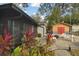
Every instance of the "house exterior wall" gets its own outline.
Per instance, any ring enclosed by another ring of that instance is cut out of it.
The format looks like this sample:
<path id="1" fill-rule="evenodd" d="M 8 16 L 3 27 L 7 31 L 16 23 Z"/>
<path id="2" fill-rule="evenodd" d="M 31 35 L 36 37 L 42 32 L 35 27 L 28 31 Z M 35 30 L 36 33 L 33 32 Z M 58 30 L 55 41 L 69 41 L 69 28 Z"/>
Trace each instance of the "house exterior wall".
<path id="1" fill-rule="evenodd" d="M 37 26 L 34 26 L 34 36 L 38 35 L 37 34 Z"/>
<path id="2" fill-rule="evenodd" d="M 53 25 L 52 28 L 53 33 L 58 33 L 58 27 L 64 27 L 66 29 L 63 31 L 68 32 L 70 31 L 70 27 L 66 25 L 60 24 L 55 24 L 57 25 Z"/>
<path id="3" fill-rule="evenodd" d="M 14 19 L 6 19 L 7 22 L 6 22 L 6 25 L 4 21 L 1 21 L 5 19 L 0 20 L 0 35 L 3 35 L 4 32 L 4 29 L 8 31 L 9 33 L 11 33 L 11 34 L 13 36 L 14 39 L 13 39 L 13 42 L 16 42 L 14 44 L 16 44 L 17 43 L 17 41 L 21 41 L 21 40 L 25 32 L 28 32 L 30 30 L 30 33 L 32 31 L 33 32 L 33 37 L 35 37 L 37 32 L 36 30 L 37 30 L 37 26 L 33 25 L 34 24 L 24 23 L 24 22 L 22 22 L 21 20 L 18 20 L 16 19 L 15 21 Z M 6 27 L 5 29 L 4 27 Z M 8 30 L 7 30 L 8 29 Z"/>
<path id="4" fill-rule="evenodd" d="M 72 25 L 72 32 L 79 31 L 79 25 Z"/>
<path id="5" fill-rule="evenodd" d="M 37 28 L 37 32 L 41 34 L 42 38 L 46 33 L 46 29 L 45 25 L 42 25 Z"/>
<path id="6" fill-rule="evenodd" d="M 43 38 L 44 31 L 42 27 L 38 27 L 37 30 L 38 34 L 39 32 Z"/>
<path id="7" fill-rule="evenodd" d="M 1 12 L 0 17 L 0 35 L 3 35 L 5 38 L 4 33 L 4 26 L 6 29 L 5 28 L 6 31 L 11 33 L 13 38 L 12 41 L 14 47 L 16 45 L 17 46 L 22 43 L 22 39 L 24 34 L 24 32 L 28 31 L 27 32 L 29 31 L 29 27 L 31 27 L 30 30 L 32 30 L 32 25 L 34 29 L 33 31 L 35 31 L 34 34 L 36 34 L 36 25 L 37 25 L 35 21 L 34 23 L 34 20 L 21 10 L 16 6 L 15 6 L 11 4 L 12 5 L 9 4 L 7 5 L 0 6 L 0 14 Z M 24 24 L 25 22 L 25 26 Z M 8 29 L 8 30 L 7 31 L 7 29 Z M 6 33 L 6 35 L 7 35 L 7 34 Z"/>

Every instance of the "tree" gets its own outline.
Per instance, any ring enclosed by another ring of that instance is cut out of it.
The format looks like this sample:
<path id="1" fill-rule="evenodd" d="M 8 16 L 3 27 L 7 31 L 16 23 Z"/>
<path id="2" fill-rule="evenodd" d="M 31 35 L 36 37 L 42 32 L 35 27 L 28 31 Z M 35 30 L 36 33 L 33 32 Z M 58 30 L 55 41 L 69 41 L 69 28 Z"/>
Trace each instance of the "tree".
<path id="1" fill-rule="evenodd" d="M 50 14 L 47 18 L 48 23 L 47 26 L 47 31 L 51 31 L 52 25 L 57 23 L 61 21 L 62 19 L 62 17 L 60 15 L 60 8 L 56 7 L 55 6 L 51 14 L 51 16 Z"/>
<path id="2" fill-rule="evenodd" d="M 61 13 L 62 15 L 67 12 L 67 9 L 71 7 L 73 7 L 73 9 L 79 8 L 79 4 L 77 3 L 43 3 L 39 5 L 41 6 L 40 7 L 39 10 L 38 10 L 40 14 L 44 15 L 44 14 L 48 15 L 53 11 L 51 10 L 55 7 L 59 7 L 61 9 Z"/>
<path id="3" fill-rule="evenodd" d="M 55 7 L 52 12 L 52 14 L 47 17 L 48 23 L 48 25 L 50 25 L 60 22 L 60 17 L 61 19 L 60 12 L 60 8 L 56 7 Z"/>
<path id="4" fill-rule="evenodd" d="M 72 19 L 71 18 L 72 22 L 71 24 L 79 24 L 79 12 L 77 13 L 73 13 L 71 17 Z"/>
<path id="5" fill-rule="evenodd" d="M 43 3 L 45 4 L 41 4 L 39 10 L 40 15 L 42 12 L 42 14 L 46 14 L 48 21 L 49 24 L 52 24 L 63 21 L 70 24 L 70 23 L 73 24 L 78 24 L 79 18 L 78 17 L 79 13 L 78 15 L 79 11 L 79 4 L 75 3 L 71 4 L 73 3 L 58 3 L 54 4 L 48 3 Z M 56 10 L 57 8 L 58 10 Z M 59 10 L 59 12 L 57 11 Z M 49 6 L 50 6 L 50 7 L 49 8 Z M 52 10 L 53 10 L 53 11 L 52 12 Z M 63 17 L 62 18 L 62 16 L 63 16 Z M 71 19 L 70 20 L 70 18 L 71 18 Z"/>
<path id="6" fill-rule="evenodd" d="M 63 21 L 66 23 L 70 24 L 70 15 L 66 15 L 63 17 Z"/>
<path id="7" fill-rule="evenodd" d="M 33 15 L 31 16 L 38 24 L 40 22 L 41 18 L 42 17 L 38 14 Z"/>
<path id="8" fill-rule="evenodd" d="M 50 14 L 54 5 L 53 3 L 41 3 L 39 9 L 38 10 L 40 14 L 45 15 L 45 14 L 48 15 Z"/>
<path id="9" fill-rule="evenodd" d="M 69 3 L 55 3 L 57 4 L 51 3 L 42 3 L 41 5 L 40 3 L 40 7 L 39 10 L 38 10 L 40 14 L 45 15 L 43 14 L 49 15 L 52 11 L 54 7 L 59 7 L 61 10 L 61 14 L 65 13 L 66 9 L 71 6 L 70 5 Z"/>
<path id="10" fill-rule="evenodd" d="M 74 13 L 70 16 L 71 15 L 66 15 L 63 17 L 63 21 L 66 23 L 73 25 L 74 24 L 79 24 L 79 13 Z"/>

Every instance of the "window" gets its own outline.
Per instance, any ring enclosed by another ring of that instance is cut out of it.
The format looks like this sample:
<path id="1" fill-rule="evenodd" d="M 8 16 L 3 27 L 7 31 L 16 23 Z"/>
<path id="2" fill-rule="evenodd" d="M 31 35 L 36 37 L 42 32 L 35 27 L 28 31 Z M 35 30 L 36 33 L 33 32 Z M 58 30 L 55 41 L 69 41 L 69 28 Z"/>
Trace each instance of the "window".
<path id="1" fill-rule="evenodd" d="M 3 21 L 0 21 L 0 36 L 3 32 Z"/>
<path id="2" fill-rule="evenodd" d="M 28 32 L 28 24 L 24 23 L 23 28 L 23 33 Z"/>
<path id="3" fill-rule="evenodd" d="M 13 20 L 8 20 L 8 30 L 11 34 L 13 31 Z"/>
<path id="4" fill-rule="evenodd" d="M 32 34 L 34 31 L 34 26 L 32 26 Z"/>

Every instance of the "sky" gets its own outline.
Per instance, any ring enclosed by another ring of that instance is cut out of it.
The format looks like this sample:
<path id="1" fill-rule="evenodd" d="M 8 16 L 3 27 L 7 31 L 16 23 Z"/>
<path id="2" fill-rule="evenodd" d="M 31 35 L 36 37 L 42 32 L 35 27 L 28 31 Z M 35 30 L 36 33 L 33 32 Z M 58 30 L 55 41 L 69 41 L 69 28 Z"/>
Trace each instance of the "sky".
<path id="1" fill-rule="evenodd" d="M 25 9 L 23 9 L 20 7 L 22 7 L 21 3 L 19 7 L 27 13 L 27 14 L 31 16 L 32 15 L 36 14 L 38 10 L 39 6 L 40 8 L 40 3 L 28 3 L 29 6 Z M 0 5 L 4 4 L 8 4 L 6 3 L 0 3 Z"/>
<path id="2" fill-rule="evenodd" d="M 37 13 L 40 6 L 40 3 L 29 3 L 28 5 L 30 6 L 26 8 L 25 11 L 29 16 L 35 15 Z M 40 21 L 44 21 L 44 16 L 40 15 L 41 19 Z"/>
<path id="3" fill-rule="evenodd" d="M 31 15 L 35 15 L 38 11 L 39 6 L 40 8 L 40 3 L 29 3 L 29 7 L 26 8 L 25 11 L 27 14 L 31 16 Z"/>

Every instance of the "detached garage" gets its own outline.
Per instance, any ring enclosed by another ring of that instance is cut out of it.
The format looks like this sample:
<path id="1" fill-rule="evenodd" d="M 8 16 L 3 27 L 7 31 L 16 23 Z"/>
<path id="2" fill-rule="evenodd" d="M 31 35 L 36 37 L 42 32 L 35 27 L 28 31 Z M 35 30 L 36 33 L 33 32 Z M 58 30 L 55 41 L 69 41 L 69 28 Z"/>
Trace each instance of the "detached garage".
<path id="1" fill-rule="evenodd" d="M 71 31 L 72 27 L 70 24 L 64 23 L 58 23 L 54 25 L 52 25 L 52 32 L 55 33 L 59 34 L 68 33 Z"/>

